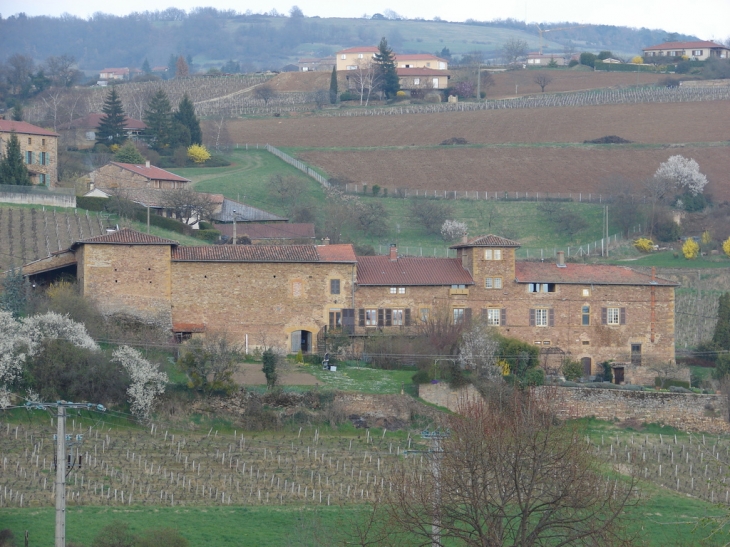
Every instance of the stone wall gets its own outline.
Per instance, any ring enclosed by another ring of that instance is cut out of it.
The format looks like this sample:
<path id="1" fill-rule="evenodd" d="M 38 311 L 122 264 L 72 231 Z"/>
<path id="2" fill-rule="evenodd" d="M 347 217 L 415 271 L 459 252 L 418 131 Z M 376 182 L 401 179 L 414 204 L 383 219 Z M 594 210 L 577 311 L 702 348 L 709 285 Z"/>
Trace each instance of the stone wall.
<path id="1" fill-rule="evenodd" d="M 642 423 L 660 423 L 688 431 L 699 431 L 713 433 L 730 433 L 728 398 L 723 395 L 702 395 L 698 394 L 587 388 L 545 387 L 534 388 L 533 393 L 547 402 L 560 417 L 567 418 L 594 417 L 601 420 L 614 421 L 636 420 Z M 479 398 L 478 392 L 471 386 L 459 389 L 452 389 L 445 383 L 420 385 L 418 394 L 425 401 L 456 411 L 465 403 Z"/>

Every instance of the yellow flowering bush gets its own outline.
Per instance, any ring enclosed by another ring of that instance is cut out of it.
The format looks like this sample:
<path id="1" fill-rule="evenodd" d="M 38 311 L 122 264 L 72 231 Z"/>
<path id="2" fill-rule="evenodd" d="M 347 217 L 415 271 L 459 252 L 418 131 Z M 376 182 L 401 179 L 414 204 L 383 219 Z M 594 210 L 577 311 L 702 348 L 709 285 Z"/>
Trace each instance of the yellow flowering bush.
<path id="1" fill-rule="evenodd" d="M 692 238 L 688 238 L 682 246 L 682 250 L 683 254 L 686 259 L 695 259 L 699 254 L 700 247 Z"/>
<path id="2" fill-rule="evenodd" d="M 634 241 L 634 247 L 641 252 L 648 253 L 652 250 L 654 245 L 653 241 L 647 238 L 640 238 Z"/>
<path id="3" fill-rule="evenodd" d="M 196 144 L 192 144 L 187 151 L 187 156 L 196 163 L 199 164 L 205 163 L 206 161 L 210 159 L 211 155 L 205 146 Z"/>
<path id="4" fill-rule="evenodd" d="M 730 237 L 728 237 L 728 239 L 723 242 L 722 248 L 725 253 L 729 258 L 730 256 Z"/>

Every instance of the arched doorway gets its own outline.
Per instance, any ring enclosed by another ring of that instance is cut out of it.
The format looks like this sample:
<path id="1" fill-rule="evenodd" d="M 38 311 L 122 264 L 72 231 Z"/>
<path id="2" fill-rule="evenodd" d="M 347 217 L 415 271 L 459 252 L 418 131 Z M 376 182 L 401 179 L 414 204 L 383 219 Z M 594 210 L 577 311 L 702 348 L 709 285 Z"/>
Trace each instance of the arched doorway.
<path id="1" fill-rule="evenodd" d="M 291 353 L 298 353 L 300 350 L 304 353 L 310 353 L 312 348 L 312 332 L 305 330 L 299 330 L 291 332 Z"/>

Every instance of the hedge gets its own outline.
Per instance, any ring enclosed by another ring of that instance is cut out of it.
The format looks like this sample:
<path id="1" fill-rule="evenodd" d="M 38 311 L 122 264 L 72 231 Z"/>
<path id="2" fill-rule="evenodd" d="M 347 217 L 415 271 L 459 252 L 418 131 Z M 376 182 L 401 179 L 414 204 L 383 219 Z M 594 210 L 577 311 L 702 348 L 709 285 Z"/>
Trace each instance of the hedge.
<path id="1" fill-rule="evenodd" d="M 193 232 L 192 228 L 179 221 L 152 213 L 149 216 L 151 225 L 185 235 L 189 235 Z M 135 220 L 147 224 L 147 212 L 146 208 L 141 208 L 136 210 L 135 211 L 134 216 Z"/>
<path id="2" fill-rule="evenodd" d="M 108 204 L 109 203 L 108 198 L 94 197 L 76 197 L 77 208 L 99 212 L 105 211 Z"/>

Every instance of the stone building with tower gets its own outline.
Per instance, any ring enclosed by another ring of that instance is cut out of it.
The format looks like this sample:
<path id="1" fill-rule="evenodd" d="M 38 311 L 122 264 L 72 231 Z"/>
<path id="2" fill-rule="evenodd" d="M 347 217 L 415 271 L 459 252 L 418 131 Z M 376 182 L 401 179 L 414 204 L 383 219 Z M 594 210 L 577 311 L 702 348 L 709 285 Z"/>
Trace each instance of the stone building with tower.
<path id="1" fill-rule="evenodd" d="M 170 329 L 181 340 L 199 332 L 226 332 L 247 348 L 276 345 L 291 351 L 316 352 L 323 333 L 341 332 L 357 340 L 375 334 L 417 334 L 420 326 L 435 314 L 445 314 L 455 323 L 478 320 L 506 335 L 537 345 L 545 356 L 561 360 L 565 355 L 582 362 L 585 375 L 600 373 L 602 362 L 611 361 L 617 382 L 652 383 L 655 375 L 646 364 L 674 361 L 674 282 L 619 266 L 566 263 L 560 252 L 556 262 L 527 262 L 514 259 L 518 242 L 492 235 L 466 239 L 454 246 L 456 258 L 401 257 L 393 245 L 389 255 L 357 257 L 351 245 L 252 245 L 190 246 L 127 229 L 122 230 L 76 242 L 67 250 L 25 266 L 25 275 L 36 276 L 60 269 L 74 268 L 83 294 L 97 301 L 106 313 L 127 313 Z"/>

